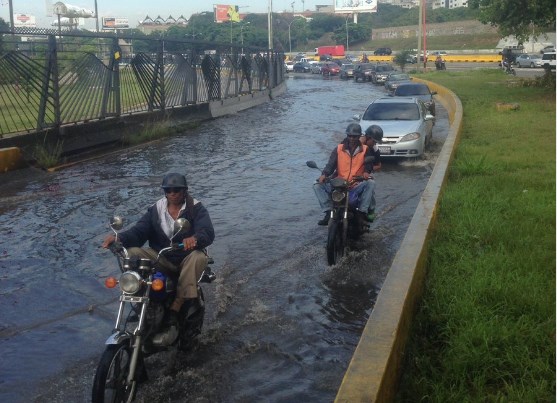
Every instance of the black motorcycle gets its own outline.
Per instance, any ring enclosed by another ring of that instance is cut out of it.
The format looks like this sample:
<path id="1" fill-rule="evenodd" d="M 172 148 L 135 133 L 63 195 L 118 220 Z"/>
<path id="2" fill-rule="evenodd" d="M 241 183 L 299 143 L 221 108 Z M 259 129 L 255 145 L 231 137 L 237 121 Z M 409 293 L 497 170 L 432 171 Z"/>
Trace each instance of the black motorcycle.
<path id="1" fill-rule="evenodd" d="M 325 179 L 331 184 L 332 190 L 331 197 L 333 206 L 328 224 L 328 232 L 326 248 L 327 254 L 327 260 L 329 265 L 335 265 L 345 254 L 349 239 L 354 240 L 359 239 L 362 234 L 369 231 L 369 223 L 360 221 L 360 214 L 356 209 L 358 201 L 356 197 L 351 197 L 350 190 L 354 182 L 359 182 L 365 180 L 362 176 L 354 176 L 351 182 L 338 177 Z M 309 168 L 320 169 L 314 161 L 307 161 L 306 164 Z"/>
<path id="2" fill-rule="evenodd" d="M 446 65 L 444 60 L 436 60 L 435 62 L 436 70 L 446 70 Z"/>
<path id="3" fill-rule="evenodd" d="M 190 222 L 183 218 L 176 220 L 170 246 L 161 250 L 156 260 L 131 258 L 126 249 L 118 240 L 118 232 L 123 226 L 123 220 L 119 217 L 113 217 L 110 224 L 117 238 L 110 248 L 117 258 L 121 273 L 119 280 L 113 277 L 106 279 L 105 284 L 109 289 L 119 285 L 121 290 L 120 301 L 116 322 L 113 332 L 106 342 L 107 346 L 96 369 L 92 391 L 92 403 L 109 402 L 113 403 L 130 402 L 134 399 L 138 383 L 147 379 L 147 372 L 144 361 L 146 356 L 175 347 L 184 350 L 190 349 L 196 337 L 200 334 L 204 318 L 205 304 L 203 293 L 199 283 L 211 283 L 216 278 L 208 265 L 198 283 L 198 298 L 192 303 L 184 305 L 179 314 L 179 336 L 175 341 L 169 342 L 164 337 L 164 318 L 176 294 L 177 278 L 166 275 L 158 269 L 158 262 L 162 256 L 171 251 L 183 248 L 183 244 L 172 243 L 180 233 L 187 232 L 190 227 Z M 213 263 L 212 259 L 208 258 L 208 263 Z"/>

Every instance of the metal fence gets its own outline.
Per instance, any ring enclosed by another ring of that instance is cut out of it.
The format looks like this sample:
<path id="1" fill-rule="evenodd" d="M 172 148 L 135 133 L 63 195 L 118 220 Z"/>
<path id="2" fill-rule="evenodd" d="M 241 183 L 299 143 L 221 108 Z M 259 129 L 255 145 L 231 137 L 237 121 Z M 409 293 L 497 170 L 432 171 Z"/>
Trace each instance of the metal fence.
<path id="1" fill-rule="evenodd" d="M 159 111 L 234 97 L 274 88 L 284 80 L 283 54 L 270 52 L 265 49 L 233 46 L 229 44 L 106 35 L 96 35 L 65 32 L 30 32 L 0 33 L 0 138 L 11 133 L 27 133 L 66 125 L 139 113 Z"/>

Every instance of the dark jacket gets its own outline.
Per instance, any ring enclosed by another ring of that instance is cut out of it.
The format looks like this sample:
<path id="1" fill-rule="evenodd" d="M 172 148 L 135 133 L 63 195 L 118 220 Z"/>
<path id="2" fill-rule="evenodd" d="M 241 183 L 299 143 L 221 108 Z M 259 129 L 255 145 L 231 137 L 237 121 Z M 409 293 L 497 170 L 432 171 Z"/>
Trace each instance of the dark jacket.
<path id="1" fill-rule="evenodd" d="M 148 241 L 150 247 L 158 252 L 164 248 L 170 246 L 170 240 L 161 228 L 160 221 L 156 205 L 156 203 L 149 207 L 147 211 L 133 227 L 119 234 L 119 239 L 125 247 L 141 247 Z M 195 235 L 197 239 L 197 245 L 196 249 L 202 249 L 212 244 L 215 236 L 211 220 L 208 212 L 199 201 L 191 208 L 185 208 L 179 216 L 187 219 L 191 224 L 191 229 L 187 232 L 180 235 L 174 241 L 180 243 L 185 238 Z M 177 265 L 191 252 L 181 249 L 164 255 L 169 261 Z M 189 197 L 188 198 L 193 204 L 193 199 Z"/>
<path id="2" fill-rule="evenodd" d="M 337 152 L 337 148 L 335 147 L 330 156 L 327 164 L 321 173 L 326 176 L 331 176 L 337 169 L 338 156 Z M 365 172 L 369 173 L 373 172 L 373 162 L 366 162 L 364 168 Z M 376 155 L 371 147 L 367 147 L 367 151 L 364 157 L 372 156 Z M 342 142 L 344 148 L 348 148 L 348 142 L 350 141 L 346 137 Z M 362 147 L 363 146 L 359 145 L 361 151 Z"/>

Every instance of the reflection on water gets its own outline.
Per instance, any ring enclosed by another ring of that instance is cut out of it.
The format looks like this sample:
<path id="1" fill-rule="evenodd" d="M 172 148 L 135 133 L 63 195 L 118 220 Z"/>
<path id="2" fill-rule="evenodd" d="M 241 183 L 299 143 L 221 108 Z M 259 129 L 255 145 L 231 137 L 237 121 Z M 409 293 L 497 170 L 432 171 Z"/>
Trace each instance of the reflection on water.
<path id="1" fill-rule="evenodd" d="M 371 99 L 384 93 L 377 87 L 335 80 L 288 80 L 288 93 L 267 104 L 204 124 L 181 136 L 118 152 L 49 174 L 31 169 L 5 175 L 0 210 L 3 236 L 0 240 L 0 303 L 3 309 L 0 331 L 0 353 L 4 360 L 0 372 L 0 401 L 87 401 L 95 368 L 114 321 L 116 291 L 103 288 L 103 278 L 118 272 L 113 256 L 98 246 L 108 230 L 108 220 L 115 212 L 125 217 L 128 224 L 136 221 L 161 194 L 160 181 L 165 172 L 176 171 L 186 174 L 191 193 L 209 209 L 217 237 L 210 251 L 216 262 L 217 282 L 205 287 L 208 304 L 206 324 L 198 350 L 187 354 L 166 353 L 150 358 L 150 381 L 141 388 L 137 401 L 196 401 L 332 401 L 386 273 L 428 177 L 432 164 L 384 164 L 383 172 L 377 174 L 379 220 L 338 266 L 327 267 L 324 246 L 326 229 L 315 224 L 321 215 L 311 187 L 317 172 L 306 167 L 305 160 L 312 159 L 323 165 L 355 113 L 361 113 Z"/>

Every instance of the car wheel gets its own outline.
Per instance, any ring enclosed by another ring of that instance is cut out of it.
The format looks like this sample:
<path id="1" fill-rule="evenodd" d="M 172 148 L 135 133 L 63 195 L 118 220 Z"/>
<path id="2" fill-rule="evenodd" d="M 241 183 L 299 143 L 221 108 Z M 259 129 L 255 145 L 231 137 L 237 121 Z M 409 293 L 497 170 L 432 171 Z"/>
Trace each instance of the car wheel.
<path id="1" fill-rule="evenodd" d="M 531 68 L 534 68 L 535 66 L 534 62 L 533 64 L 532 62 L 530 65 Z"/>

